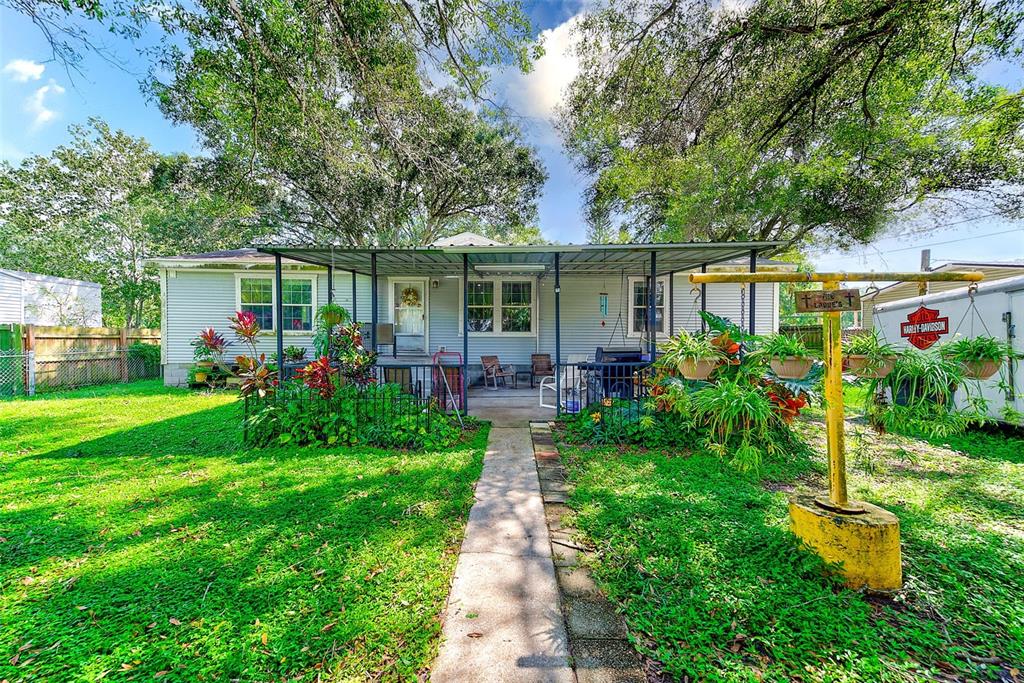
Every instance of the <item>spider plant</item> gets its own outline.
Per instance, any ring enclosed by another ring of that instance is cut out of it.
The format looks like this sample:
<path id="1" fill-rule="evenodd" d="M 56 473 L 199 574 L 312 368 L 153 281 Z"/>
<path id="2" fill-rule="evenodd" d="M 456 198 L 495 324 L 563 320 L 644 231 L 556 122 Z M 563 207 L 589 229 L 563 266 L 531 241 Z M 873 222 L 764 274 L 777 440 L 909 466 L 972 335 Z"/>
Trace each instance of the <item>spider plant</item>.
<path id="1" fill-rule="evenodd" d="M 990 336 L 979 336 L 972 338 L 963 338 L 943 344 L 939 351 L 941 355 L 964 366 L 965 376 L 969 379 L 987 379 L 996 373 L 1001 365 L 1008 359 L 1013 358 L 1015 354 L 1012 349 L 1007 343 Z"/>
<path id="2" fill-rule="evenodd" d="M 767 358 L 773 373 L 780 378 L 791 379 L 798 379 L 807 375 L 813 365 L 812 355 L 802 341 L 795 337 L 788 335 L 776 333 L 763 338 L 758 342 L 756 352 L 760 356 Z"/>
<path id="3" fill-rule="evenodd" d="M 847 368 L 853 373 L 864 378 L 879 378 L 883 377 L 891 372 L 897 358 L 897 352 L 894 346 L 880 341 L 875 330 L 853 336 L 846 344 L 845 357 Z"/>
<path id="4" fill-rule="evenodd" d="M 757 385 L 724 380 L 696 392 L 693 396 L 693 413 L 695 421 L 709 430 L 708 447 L 722 456 L 732 448 L 733 456 L 731 464 L 744 471 L 756 470 L 761 461 L 764 450 L 773 452 L 776 448 L 770 432 L 779 422 L 778 415 L 767 396 Z"/>
<path id="5" fill-rule="evenodd" d="M 684 332 L 669 339 L 660 346 L 662 353 L 659 363 L 665 368 L 676 369 L 688 379 L 706 379 L 711 373 L 725 358 L 723 351 L 715 344 L 713 336 L 705 334 L 694 335 Z"/>

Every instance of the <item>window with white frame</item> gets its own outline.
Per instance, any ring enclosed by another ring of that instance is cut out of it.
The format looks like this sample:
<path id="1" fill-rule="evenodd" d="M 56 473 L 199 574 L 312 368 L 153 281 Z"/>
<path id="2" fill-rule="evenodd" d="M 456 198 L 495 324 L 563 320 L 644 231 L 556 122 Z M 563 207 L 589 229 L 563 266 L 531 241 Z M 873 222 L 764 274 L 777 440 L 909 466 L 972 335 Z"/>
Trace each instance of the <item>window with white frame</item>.
<path id="1" fill-rule="evenodd" d="M 629 307 L 630 333 L 636 336 L 647 334 L 648 306 L 648 284 L 649 278 L 630 278 L 629 283 L 630 290 Z M 667 278 L 658 278 L 655 290 L 655 328 L 656 334 L 665 334 L 665 309 L 667 282 Z"/>
<path id="2" fill-rule="evenodd" d="M 282 330 L 287 331 L 311 331 L 313 326 L 315 291 L 313 277 L 284 277 L 282 281 Z M 273 279 L 267 276 L 239 276 L 237 310 L 254 313 L 261 329 L 269 331 L 275 329 L 275 305 Z"/>
<path id="3" fill-rule="evenodd" d="M 469 282 L 467 295 L 468 329 L 473 332 L 493 332 L 495 319 L 494 312 L 494 281 L 481 281 L 479 282 Z"/>
<path id="4" fill-rule="evenodd" d="M 273 301 L 273 288 L 271 279 L 264 277 L 240 277 L 239 282 L 239 295 L 238 310 L 254 314 L 261 329 L 268 330 L 273 329 L 274 310 Z"/>
<path id="5" fill-rule="evenodd" d="M 502 281 L 501 286 L 501 331 L 506 332 L 528 333 L 532 331 L 533 306 L 532 291 L 532 281 Z"/>
<path id="6" fill-rule="evenodd" d="M 468 328 L 473 333 L 514 334 L 528 335 L 534 332 L 534 284 L 531 280 L 515 279 L 493 279 L 493 280 L 470 281 L 467 296 Z"/>
<path id="7" fill-rule="evenodd" d="M 313 284 L 311 279 L 303 278 L 284 278 L 282 282 L 282 300 L 283 330 L 302 331 L 312 331 L 313 311 Z"/>

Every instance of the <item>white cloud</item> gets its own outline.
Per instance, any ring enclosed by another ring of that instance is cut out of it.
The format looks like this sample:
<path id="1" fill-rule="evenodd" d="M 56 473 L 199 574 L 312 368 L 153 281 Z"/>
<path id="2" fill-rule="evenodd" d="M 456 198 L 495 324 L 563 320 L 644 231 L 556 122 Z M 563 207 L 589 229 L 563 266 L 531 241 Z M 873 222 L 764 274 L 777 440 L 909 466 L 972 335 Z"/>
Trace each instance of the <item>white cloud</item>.
<path id="1" fill-rule="evenodd" d="M 14 59 L 4 66 L 3 72 L 10 75 L 12 79 L 17 82 L 27 82 L 30 80 L 36 81 L 40 79 L 45 69 L 45 65 L 30 60 L 20 59 Z"/>
<path id="2" fill-rule="evenodd" d="M 51 78 L 48 84 L 39 88 L 26 99 L 24 108 L 33 118 L 30 126 L 30 130 L 35 130 L 56 119 L 60 114 L 47 106 L 47 95 L 60 96 L 66 90 Z"/>
<path id="3" fill-rule="evenodd" d="M 505 72 L 499 79 L 499 87 L 503 85 L 504 93 L 510 105 L 521 115 L 550 121 L 557 107 L 561 102 L 566 89 L 579 72 L 579 64 L 575 49 L 577 38 L 574 30 L 583 16 L 578 14 L 559 25 L 541 32 L 540 37 L 546 53 L 534 63 L 531 73 Z"/>

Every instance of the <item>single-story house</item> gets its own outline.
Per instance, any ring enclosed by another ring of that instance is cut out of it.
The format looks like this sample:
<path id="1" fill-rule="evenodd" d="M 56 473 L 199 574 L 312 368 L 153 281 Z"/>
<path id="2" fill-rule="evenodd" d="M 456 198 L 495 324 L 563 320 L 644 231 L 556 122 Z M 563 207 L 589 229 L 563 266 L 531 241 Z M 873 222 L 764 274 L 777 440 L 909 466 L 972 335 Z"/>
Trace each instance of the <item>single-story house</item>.
<path id="1" fill-rule="evenodd" d="M 873 329 L 873 318 L 874 308 L 880 305 L 921 295 L 919 286 L 923 283 L 911 282 L 897 282 L 876 290 L 872 289 L 861 296 L 861 328 L 868 330 Z M 1008 261 L 961 261 L 947 262 L 930 270 L 934 272 L 959 271 L 977 271 L 983 273 L 987 282 L 1024 275 L 1024 260 Z M 933 294 L 965 287 L 964 282 L 925 282 L 925 294 Z"/>
<path id="2" fill-rule="evenodd" d="M 98 327 L 102 325 L 101 286 L 97 283 L 0 268 L 0 323 L 28 324 L 50 326 L 85 326 Z"/>
<path id="3" fill-rule="evenodd" d="M 700 331 L 702 308 L 765 334 L 778 328 L 778 289 L 776 284 L 717 284 L 693 287 L 686 278 L 691 271 L 726 269 L 793 268 L 758 256 L 781 246 L 772 242 L 506 246 L 467 232 L 420 248 L 264 247 L 157 258 L 162 298 L 162 352 L 166 384 L 184 384 L 192 361 L 191 342 L 200 330 L 211 326 L 225 333 L 234 310 L 255 312 L 264 330 L 259 349 L 269 355 L 282 345 L 311 349 L 315 309 L 331 300 L 345 307 L 374 339 L 379 324 L 392 324 L 396 346 L 377 345 L 384 362 L 428 363 L 437 351 L 458 353 L 472 382 L 481 379 L 481 355 L 496 355 L 501 362 L 528 367 L 532 354 L 547 353 L 554 358 L 594 354 L 597 347 L 648 349 L 679 330 Z M 650 299 L 647 284 L 653 272 L 657 279 L 656 296 Z"/>

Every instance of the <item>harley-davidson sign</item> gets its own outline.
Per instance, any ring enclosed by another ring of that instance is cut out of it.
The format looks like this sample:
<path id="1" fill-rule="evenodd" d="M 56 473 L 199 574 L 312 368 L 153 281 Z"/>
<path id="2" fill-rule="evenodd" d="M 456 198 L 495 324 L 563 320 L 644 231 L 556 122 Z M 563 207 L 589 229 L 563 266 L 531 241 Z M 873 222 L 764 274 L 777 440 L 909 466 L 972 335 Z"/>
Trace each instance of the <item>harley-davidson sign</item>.
<path id="1" fill-rule="evenodd" d="M 901 336 L 908 339 L 909 343 L 922 350 L 927 349 L 938 341 L 941 335 L 948 334 L 949 330 L 949 317 L 940 317 L 938 310 L 922 307 L 907 315 L 907 322 L 901 323 L 900 330 Z"/>

